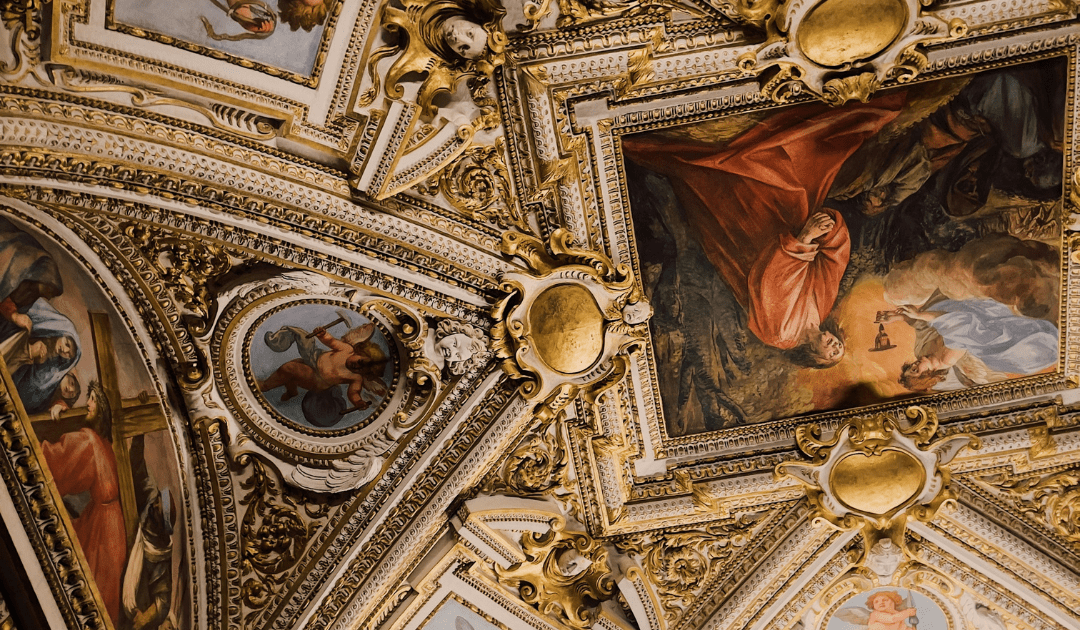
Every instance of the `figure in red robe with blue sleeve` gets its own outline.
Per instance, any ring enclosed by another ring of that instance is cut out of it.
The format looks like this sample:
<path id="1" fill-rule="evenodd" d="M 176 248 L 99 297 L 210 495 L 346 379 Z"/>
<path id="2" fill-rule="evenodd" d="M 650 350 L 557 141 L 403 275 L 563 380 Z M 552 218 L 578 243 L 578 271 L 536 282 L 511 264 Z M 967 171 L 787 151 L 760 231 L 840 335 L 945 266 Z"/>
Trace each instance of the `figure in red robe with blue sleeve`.
<path id="1" fill-rule="evenodd" d="M 669 178 L 689 223 L 706 254 L 741 305 L 747 310 L 749 330 L 765 344 L 788 351 L 792 361 L 807 367 L 824 368 L 838 363 L 845 353 L 840 329 L 827 319 L 835 303 L 850 253 L 850 238 L 841 214 L 822 205 L 841 166 L 860 146 L 898 115 L 907 97 L 902 92 L 836 109 L 816 104 L 793 108 L 769 117 L 722 148 L 706 143 L 680 142 L 653 136 L 624 138 L 623 150 L 630 159 Z"/>
<path id="2" fill-rule="evenodd" d="M 101 385 L 95 381 L 90 383 L 87 407 L 87 419 L 95 428 L 86 427 L 64 434 L 54 443 L 42 442 L 42 451 L 57 488 L 61 495 L 73 495 L 89 491 L 90 502 L 73 521 L 74 529 L 88 566 L 109 615 L 115 624 L 119 621 L 121 583 L 127 557 L 126 531 L 120 497 L 116 460 L 110 442 L 101 436 L 112 436 L 110 411 Z"/>

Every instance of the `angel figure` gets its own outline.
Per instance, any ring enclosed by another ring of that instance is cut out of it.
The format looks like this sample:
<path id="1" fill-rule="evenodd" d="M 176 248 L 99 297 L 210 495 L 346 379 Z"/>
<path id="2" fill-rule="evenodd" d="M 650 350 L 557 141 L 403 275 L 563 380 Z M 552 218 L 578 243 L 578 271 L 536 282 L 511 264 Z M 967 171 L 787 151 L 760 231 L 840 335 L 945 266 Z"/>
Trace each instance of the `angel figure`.
<path id="1" fill-rule="evenodd" d="M 245 32 L 240 34 L 234 34 L 216 33 L 209 20 L 205 17 L 200 18 L 207 36 L 216 41 L 239 41 L 249 39 L 264 39 L 272 35 L 276 28 L 278 17 L 272 8 L 265 2 L 261 0 L 227 0 L 227 5 L 218 0 L 209 0 L 217 7 L 226 13 L 229 18 L 241 26 Z"/>
<path id="2" fill-rule="evenodd" d="M 916 617 L 917 611 L 907 600 L 894 591 L 879 591 L 869 596 L 864 607 L 848 607 L 841 610 L 836 613 L 837 618 L 853 625 L 864 627 L 868 630 L 915 630 L 915 622 L 910 619 Z"/>
<path id="3" fill-rule="evenodd" d="M 299 327 L 285 326 L 277 331 L 267 331 L 264 341 L 266 346 L 275 352 L 285 352 L 295 345 L 301 357 L 284 362 L 268 377 L 259 382 L 259 390 L 264 393 L 281 387 L 285 388 L 281 398 L 282 403 L 297 395 L 299 389 L 307 390 L 302 403 L 305 419 L 319 427 L 333 426 L 345 413 L 367 409 L 372 403 L 363 396 L 366 390 L 376 397 L 386 396 L 387 386 L 381 377 L 389 358 L 378 345 L 371 340 L 376 325 L 369 323 L 344 333 L 340 339 L 332 335 L 324 326 L 316 327 L 311 333 Z M 348 410 L 339 397 L 338 385 L 346 385 L 346 397 L 352 406 Z M 318 340 L 327 349 L 320 349 L 314 341 Z"/>

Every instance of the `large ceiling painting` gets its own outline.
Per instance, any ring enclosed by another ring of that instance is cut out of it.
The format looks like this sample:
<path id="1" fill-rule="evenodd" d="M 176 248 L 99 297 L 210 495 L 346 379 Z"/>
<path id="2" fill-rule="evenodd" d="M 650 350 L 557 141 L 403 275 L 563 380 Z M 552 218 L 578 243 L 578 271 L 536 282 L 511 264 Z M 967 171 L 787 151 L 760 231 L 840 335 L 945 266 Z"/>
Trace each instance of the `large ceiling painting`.
<path id="1" fill-rule="evenodd" d="M 656 313 L 651 322 L 659 385 L 668 435 L 680 436 L 808 414 L 988 386 L 1010 380 L 1038 378 L 1060 370 L 1061 224 L 1066 58 L 1060 57 L 881 92 L 871 99 L 837 108 L 819 103 L 741 114 L 681 127 L 624 137 L 622 144 L 643 284 Z"/>
<path id="2" fill-rule="evenodd" d="M 96 586 L 95 596 L 116 629 L 190 626 L 187 549 L 185 545 L 182 488 L 165 415 L 148 372 L 122 318 L 96 282 L 67 251 L 44 234 L 13 219 L 0 216 L 0 344 L 7 387 L 13 387 L 30 426 L 37 457 L 48 468 L 55 497 L 61 501 L 66 529 L 77 542 L 82 568 Z"/>

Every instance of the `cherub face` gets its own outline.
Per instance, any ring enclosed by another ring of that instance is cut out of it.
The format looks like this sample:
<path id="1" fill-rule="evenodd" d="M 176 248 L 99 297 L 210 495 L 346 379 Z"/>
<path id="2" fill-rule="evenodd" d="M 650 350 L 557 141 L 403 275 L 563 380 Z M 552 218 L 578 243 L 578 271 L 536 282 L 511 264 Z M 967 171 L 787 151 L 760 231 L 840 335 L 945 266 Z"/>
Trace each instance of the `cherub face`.
<path id="1" fill-rule="evenodd" d="M 873 600 L 873 606 L 875 611 L 884 612 L 893 612 L 896 610 L 892 599 L 885 595 L 878 595 Z"/>
<path id="2" fill-rule="evenodd" d="M 628 304 L 623 309 L 622 314 L 624 322 L 630 325 L 636 325 L 644 322 L 649 318 L 652 313 L 652 307 L 646 302 L 640 301 Z"/>
<path id="3" fill-rule="evenodd" d="M 465 59 L 472 60 L 480 58 L 487 48 L 487 33 L 482 26 L 459 16 L 448 18 L 442 25 L 440 31 L 447 44 L 456 54 Z"/>
<path id="4" fill-rule="evenodd" d="M 434 345 L 436 349 L 447 363 L 457 363 L 467 361 L 472 358 L 471 338 L 467 335 L 460 333 L 445 336 Z"/>

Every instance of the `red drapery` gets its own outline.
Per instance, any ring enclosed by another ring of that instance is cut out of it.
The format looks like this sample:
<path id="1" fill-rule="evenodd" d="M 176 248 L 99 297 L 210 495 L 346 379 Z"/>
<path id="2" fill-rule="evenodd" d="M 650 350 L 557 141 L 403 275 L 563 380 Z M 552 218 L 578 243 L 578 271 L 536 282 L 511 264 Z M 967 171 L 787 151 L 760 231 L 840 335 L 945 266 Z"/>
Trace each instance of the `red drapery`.
<path id="1" fill-rule="evenodd" d="M 60 495 L 71 495 L 89 491 L 90 502 L 73 523 L 81 547 L 106 608 L 114 623 L 119 622 L 121 582 L 127 555 L 126 532 L 120 500 L 116 461 L 111 446 L 94 431 L 87 427 L 78 431 L 66 433 L 55 443 L 43 442 L 42 450 Z"/>
<path id="2" fill-rule="evenodd" d="M 736 299 L 747 309 L 750 330 L 765 343 L 782 348 L 794 347 L 801 331 L 826 317 L 836 301 L 839 283 L 848 262 L 850 242 L 846 226 L 838 213 L 826 209 L 836 220 L 832 231 L 807 246 L 794 239 L 812 213 L 818 212 L 842 164 L 867 140 L 898 115 L 906 100 L 905 93 L 894 94 L 836 109 L 817 104 L 788 109 L 763 121 L 722 148 L 711 144 L 673 141 L 656 136 L 630 137 L 623 139 L 623 151 L 632 160 L 669 177 L 690 224 L 706 254 L 731 289 Z"/>

